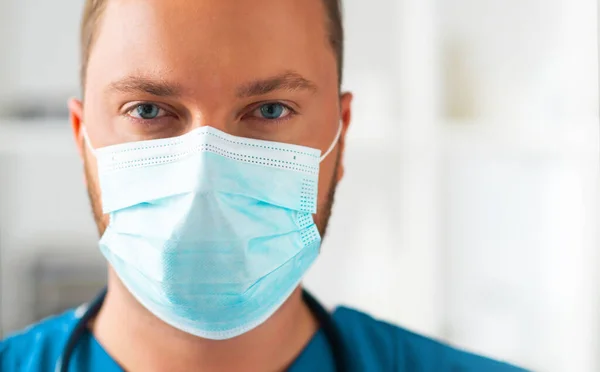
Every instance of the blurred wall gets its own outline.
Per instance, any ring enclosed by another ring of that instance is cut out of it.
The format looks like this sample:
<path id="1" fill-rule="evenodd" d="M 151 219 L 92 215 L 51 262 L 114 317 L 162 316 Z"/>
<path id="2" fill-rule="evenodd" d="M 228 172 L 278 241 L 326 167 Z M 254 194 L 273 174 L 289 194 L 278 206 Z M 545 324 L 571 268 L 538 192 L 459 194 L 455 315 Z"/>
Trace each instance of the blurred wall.
<path id="1" fill-rule="evenodd" d="M 38 100 L 37 105 L 43 106 L 49 104 L 64 103 L 61 100 L 77 93 L 79 70 L 78 30 L 83 2 L 78 0 L 63 0 L 58 3 L 40 0 L 3 0 L 0 6 L 1 33 L 0 42 L 2 49 L 0 61 L 2 82 L 0 89 L 0 97 L 4 103 L 5 111 L 7 103 L 11 105 L 25 103 L 32 100 Z"/>
<path id="2" fill-rule="evenodd" d="M 499 2 L 475 0 L 345 0 L 347 36 L 345 87 L 355 93 L 355 110 L 347 151 L 347 174 L 339 187 L 331 225 L 321 256 L 305 282 L 327 305 L 347 304 L 379 317 L 476 351 L 544 371 L 598 371 L 598 266 L 598 73 L 597 4 L 592 0 L 512 0 Z M 1 322 L 5 330 L 15 330 L 36 319 L 35 268 L 40 259 L 50 256 L 69 265 L 104 265 L 95 245 L 95 232 L 83 186 L 81 166 L 72 143 L 67 118 L 25 120 L 6 117 L 0 120 L 0 240 Z M 47 107 L 51 113 L 78 89 L 77 45 L 80 1 L 7 0 L 0 2 L 0 113 L 20 112 L 30 107 Z"/>

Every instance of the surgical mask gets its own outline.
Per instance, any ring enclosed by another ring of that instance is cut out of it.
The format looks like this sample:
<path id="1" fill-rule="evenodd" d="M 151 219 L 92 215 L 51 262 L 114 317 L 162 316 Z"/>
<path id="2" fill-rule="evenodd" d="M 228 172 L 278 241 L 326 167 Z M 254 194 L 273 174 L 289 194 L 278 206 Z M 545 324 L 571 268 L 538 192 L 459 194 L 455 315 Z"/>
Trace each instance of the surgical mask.
<path id="1" fill-rule="evenodd" d="M 267 320 L 290 296 L 319 253 L 321 238 L 312 217 L 316 212 L 319 164 L 334 149 L 341 132 L 341 125 L 327 153 L 320 157 L 320 150 L 287 144 L 237 137 L 207 126 L 201 127 L 179 137 L 121 144 L 94 150 L 84 128 L 85 139 L 96 158 L 104 213 L 109 215 L 110 221 L 99 243 L 101 251 L 124 285 L 137 300 L 154 315 L 171 326 L 199 337 L 218 340 L 232 338 L 251 330 Z"/>

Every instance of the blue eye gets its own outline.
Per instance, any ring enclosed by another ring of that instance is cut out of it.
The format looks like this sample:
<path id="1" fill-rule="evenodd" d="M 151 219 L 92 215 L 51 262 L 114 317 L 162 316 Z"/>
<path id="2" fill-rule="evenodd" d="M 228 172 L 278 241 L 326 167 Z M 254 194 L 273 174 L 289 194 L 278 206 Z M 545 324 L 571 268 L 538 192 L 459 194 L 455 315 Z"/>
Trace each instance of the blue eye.
<path id="1" fill-rule="evenodd" d="M 136 106 L 130 111 L 130 115 L 136 118 L 147 120 L 152 120 L 165 115 L 164 110 L 154 104 L 148 103 L 143 103 L 145 104 L 140 104 Z"/>
<path id="2" fill-rule="evenodd" d="M 254 111 L 255 116 L 263 118 L 263 119 L 272 120 L 280 119 L 289 115 L 291 110 L 284 105 L 279 103 L 269 103 L 261 105 L 257 110 Z"/>

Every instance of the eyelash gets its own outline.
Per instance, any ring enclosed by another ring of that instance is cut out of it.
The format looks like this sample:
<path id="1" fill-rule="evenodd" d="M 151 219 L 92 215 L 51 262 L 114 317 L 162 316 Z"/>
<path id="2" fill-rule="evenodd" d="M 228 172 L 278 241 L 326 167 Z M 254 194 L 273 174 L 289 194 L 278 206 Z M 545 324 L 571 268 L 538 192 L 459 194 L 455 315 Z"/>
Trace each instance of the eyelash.
<path id="1" fill-rule="evenodd" d="M 243 119 L 247 117 L 251 120 L 264 122 L 272 124 L 277 124 L 288 120 L 292 118 L 297 115 L 297 111 L 288 105 L 282 102 L 278 101 L 265 101 L 263 102 L 259 102 L 252 105 L 248 111 L 247 109 L 247 114 L 244 114 L 241 118 Z M 252 117 L 248 115 L 250 115 L 261 107 L 265 105 L 270 105 L 275 104 L 283 106 L 287 111 L 288 109 L 288 113 L 285 117 L 274 119 L 268 119 L 256 117 Z"/>
<path id="2" fill-rule="evenodd" d="M 297 115 L 297 111 L 293 109 L 290 105 L 277 101 L 264 101 L 252 105 L 241 118 L 242 119 L 246 118 L 255 121 L 260 121 L 275 124 L 283 122 L 292 118 Z M 124 115 L 130 120 L 146 125 L 151 125 L 159 120 L 171 117 L 179 117 L 171 111 L 158 104 L 151 102 L 137 102 L 124 111 Z M 254 111 L 258 110 L 263 105 L 275 104 L 283 106 L 284 108 L 288 110 L 288 114 L 284 117 L 275 119 L 268 119 L 250 116 Z M 153 119 L 145 119 L 133 116 L 133 111 L 144 105 L 153 105 L 164 112 L 164 115 Z"/>
<path id="3" fill-rule="evenodd" d="M 131 106 L 124 111 L 124 114 L 128 119 L 145 124 L 150 124 L 159 120 L 171 117 L 178 117 L 170 110 L 165 108 L 161 105 L 151 102 L 137 102 Z M 140 117 L 133 116 L 134 111 L 140 107 L 145 105 L 151 105 L 155 106 L 164 113 L 164 115 L 151 119 L 144 119 Z"/>

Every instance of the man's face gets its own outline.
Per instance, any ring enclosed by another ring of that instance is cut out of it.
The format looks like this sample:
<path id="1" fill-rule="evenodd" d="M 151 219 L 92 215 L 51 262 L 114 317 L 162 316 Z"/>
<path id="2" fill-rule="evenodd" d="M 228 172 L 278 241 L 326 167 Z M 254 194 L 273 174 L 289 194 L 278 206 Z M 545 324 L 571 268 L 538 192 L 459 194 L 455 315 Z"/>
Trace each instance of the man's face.
<path id="1" fill-rule="evenodd" d="M 327 36 L 326 17 L 322 0 L 109 0 L 101 19 L 96 40 L 88 64 L 84 106 L 75 100 L 70 104 L 75 135 L 86 166 L 86 177 L 99 230 L 102 234 L 109 220 L 101 214 L 101 204 L 95 160 L 83 143 L 80 128 L 84 125 L 95 148 L 127 142 L 178 136 L 198 127 L 207 125 L 237 136 L 302 145 L 326 151 L 334 138 L 341 119 L 343 123 L 342 138 L 334 151 L 321 165 L 317 220 L 321 233 L 325 230 L 335 186 L 343 174 L 341 159 L 345 134 L 350 118 L 350 95 L 339 96 L 336 58 Z"/>

